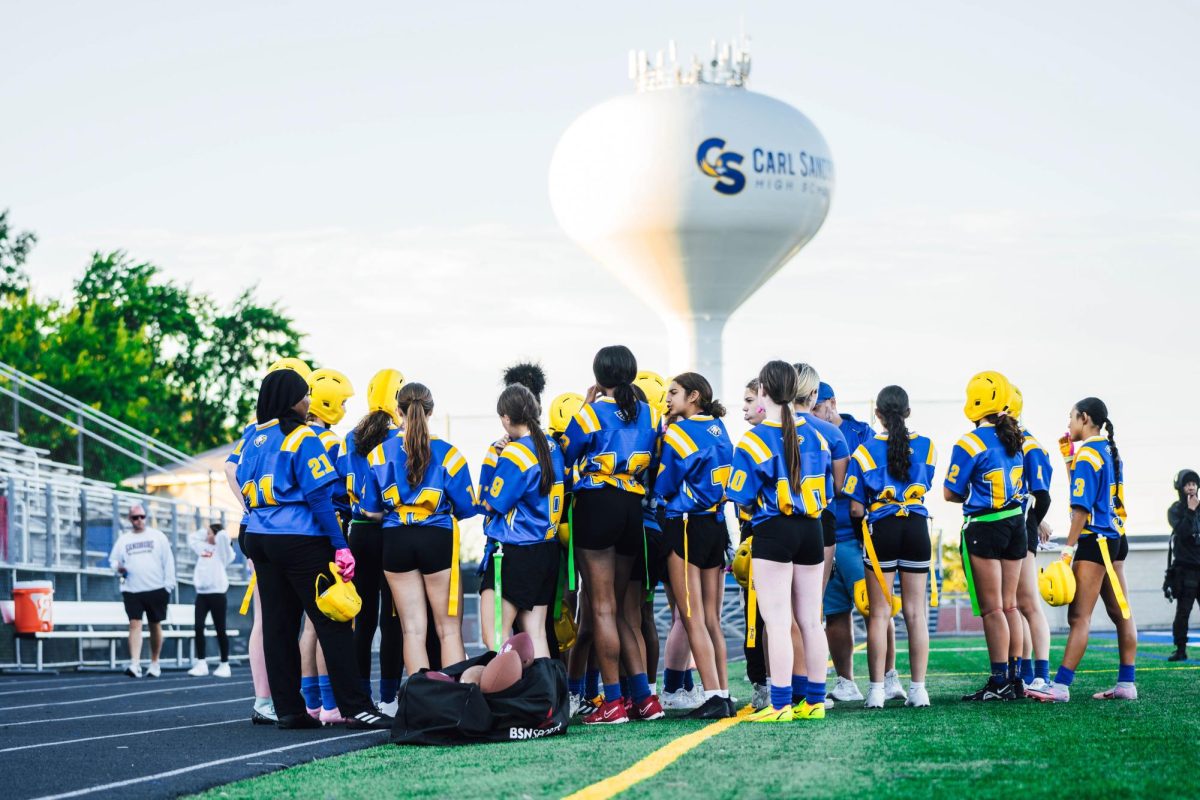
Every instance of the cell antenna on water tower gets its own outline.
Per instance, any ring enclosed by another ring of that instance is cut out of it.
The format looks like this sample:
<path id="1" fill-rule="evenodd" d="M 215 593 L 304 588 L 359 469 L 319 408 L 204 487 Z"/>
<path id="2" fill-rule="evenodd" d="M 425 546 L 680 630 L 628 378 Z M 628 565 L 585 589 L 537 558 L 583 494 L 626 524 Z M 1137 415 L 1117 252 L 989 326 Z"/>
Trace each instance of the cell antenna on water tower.
<path id="1" fill-rule="evenodd" d="M 564 133 L 552 158 L 549 177 L 550 201 L 564 231 L 660 313 L 671 332 L 670 374 L 693 369 L 705 375 L 718 393 L 723 393 L 722 334 L 728 317 L 813 238 L 826 218 L 834 186 L 834 166 L 827 143 L 810 120 L 791 105 L 745 89 L 751 66 L 748 40 L 741 36 L 737 42 L 719 45 L 714 39 L 709 61 L 693 57 L 685 67 L 678 62 L 674 41 L 650 63 L 645 51 L 629 52 L 629 74 L 637 92 L 611 99 L 583 113 Z M 790 328 L 798 319 L 779 319 L 780 330 Z"/>

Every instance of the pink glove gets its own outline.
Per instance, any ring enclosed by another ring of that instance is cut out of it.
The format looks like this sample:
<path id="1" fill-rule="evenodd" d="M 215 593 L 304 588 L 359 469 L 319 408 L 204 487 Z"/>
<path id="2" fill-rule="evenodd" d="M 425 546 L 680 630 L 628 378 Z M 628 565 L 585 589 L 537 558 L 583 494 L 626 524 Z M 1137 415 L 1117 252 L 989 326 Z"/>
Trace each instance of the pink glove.
<path id="1" fill-rule="evenodd" d="M 348 582 L 353 579 L 355 572 L 355 559 L 350 548 L 343 548 L 336 551 L 334 560 L 339 569 L 342 578 L 344 582 Z"/>

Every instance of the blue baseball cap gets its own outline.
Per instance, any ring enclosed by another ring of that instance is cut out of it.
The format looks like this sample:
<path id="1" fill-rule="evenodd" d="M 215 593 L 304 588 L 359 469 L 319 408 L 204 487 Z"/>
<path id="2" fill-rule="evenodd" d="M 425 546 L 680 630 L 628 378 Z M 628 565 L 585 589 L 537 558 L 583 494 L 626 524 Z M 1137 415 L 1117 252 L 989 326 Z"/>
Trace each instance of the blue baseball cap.
<path id="1" fill-rule="evenodd" d="M 826 401 L 835 397 L 834 389 L 827 383 L 821 382 L 818 389 L 816 401 L 818 403 Z"/>

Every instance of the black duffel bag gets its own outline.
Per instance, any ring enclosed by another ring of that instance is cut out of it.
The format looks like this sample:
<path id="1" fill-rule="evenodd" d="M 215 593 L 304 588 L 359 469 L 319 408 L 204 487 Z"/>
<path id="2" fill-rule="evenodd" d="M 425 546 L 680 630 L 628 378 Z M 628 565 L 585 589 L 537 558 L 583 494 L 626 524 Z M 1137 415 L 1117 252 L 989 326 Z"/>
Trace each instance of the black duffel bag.
<path id="1" fill-rule="evenodd" d="M 395 744 L 453 745 L 466 743 L 528 740 L 567 733 L 569 718 L 569 699 L 565 667 L 560 660 L 538 658 L 514 685 L 503 691 L 485 695 L 478 685 L 446 682 L 430 679 L 424 670 L 407 680 L 400 689 L 391 742 Z M 490 651 L 442 670 L 455 679 L 471 666 L 488 664 L 498 654 Z"/>

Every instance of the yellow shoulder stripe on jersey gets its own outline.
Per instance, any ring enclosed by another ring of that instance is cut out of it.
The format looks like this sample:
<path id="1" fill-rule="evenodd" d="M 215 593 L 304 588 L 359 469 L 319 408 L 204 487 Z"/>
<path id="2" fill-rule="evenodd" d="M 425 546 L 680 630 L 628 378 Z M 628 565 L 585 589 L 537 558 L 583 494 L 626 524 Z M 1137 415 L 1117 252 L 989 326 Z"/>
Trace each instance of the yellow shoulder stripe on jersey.
<path id="1" fill-rule="evenodd" d="M 677 424 L 672 424 L 668 429 L 664 438 L 665 443 L 671 447 L 681 459 L 685 459 L 698 451 L 698 448 L 689 435 Z"/>
<path id="2" fill-rule="evenodd" d="M 745 450 L 754 459 L 755 463 L 759 464 L 763 463 L 771 458 L 771 451 L 759 436 L 751 432 L 747 432 L 738 444 L 738 448 Z"/>
<path id="3" fill-rule="evenodd" d="M 368 463 L 372 466 L 380 466 L 384 464 L 385 458 L 382 443 L 381 444 L 372 449 L 368 455 Z"/>
<path id="4" fill-rule="evenodd" d="M 594 433 L 600 430 L 601 426 L 598 418 L 593 408 L 589 405 L 585 405 L 575 416 L 575 420 L 580 426 L 585 433 Z"/>
<path id="5" fill-rule="evenodd" d="M 936 449 L 931 439 L 928 443 L 929 447 L 926 462 L 928 465 L 932 466 L 936 464 L 937 456 Z"/>
<path id="6" fill-rule="evenodd" d="M 272 419 L 265 423 L 259 424 L 255 424 L 254 429 L 257 431 L 261 431 L 269 428 L 279 424 L 279 419 Z"/>
<path id="7" fill-rule="evenodd" d="M 280 452 L 296 452 L 304 439 L 315 435 L 312 429 L 306 425 L 298 427 L 285 437 L 280 447 Z"/>
<path id="8" fill-rule="evenodd" d="M 656 407 L 650 406 L 652 428 L 657 432 L 660 428 L 662 416 L 661 412 Z"/>
<path id="9" fill-rule="evenodd" d="M 538 463 L 536 455 L 526 446 L 518 442 L 510 442 L 504 449 L 500 457 L 508 460 L 517 465 L 521 472 L 525 472 Z"/>
<path id="10" fill-rule="evenodd" d="M 454 477 L 460 469 L 466 465 L 466 461 L 456 448 L 450 447 L 443 459 L 443 465 L 446 469 L 447 473 L 450 477 Z"/>
<path id="11" fill-rule="evenodd" d="M 332 450 L 340 444 L 341 440 L 339 436 L 331 430 L 326 430 L 319 433 L 318 436 L 324 447 L 327 452 Z"/>
<path id="12" fill-rule="evenodd" d="M 235 456 L 240 456 L 244 447 L 246 439 L 243 438 L 238 440 L 231 454 Z"/>
<path id="13" fill-rule="evenodd" d="M 875 469 L 877 466 L 865 445 L 860 445 L 851 456 L 859 465 L 861 469 L 865 472 Z"/>
<path id="14" fill-rule="evenodd" d="M 977 456 L 986 450 L 986 447 L 980 438 L 974 433 L 967 433 L 957 442 L 957 446 L 961 447 L 972 457 Z"/>
<path id="15" fill-rule="evenodd" d="M 1023 445 L 1023 453 L 1027 454 L 1034 450 L 1043 450 L 1043 449 L 1039 442 L 1031 436 L 1026 436 Z"/>
<path id="16" fill-rule="evenodd" d="M 495 466 L 498 462 L 498 456 L 494 448 L 495 447 L 489 447 L 485 456 L 483 463 L 486 466 Z"/>
<path id="17" fill-rule="evenodd" d="M 1100 472 L 1103 468 L 1103 458 L 1094 448 L 1084 447 L 1078 450 L 1075 457 L 1075 466 L 1081 461 L 1085 461 L 1091 465 L 1095 471 Z"/>
<path id="18" fill-rule="evenodd" d="M 814 426 L 813 432 L 817 437 L 821 444 L 821 449 L 827 451 L 831 450 L 830 449 L 828 442 L 822 434 Z"/>

